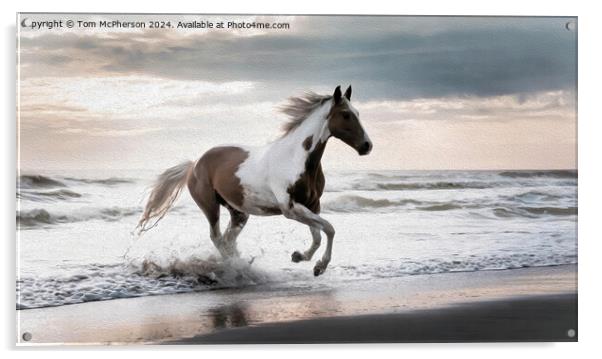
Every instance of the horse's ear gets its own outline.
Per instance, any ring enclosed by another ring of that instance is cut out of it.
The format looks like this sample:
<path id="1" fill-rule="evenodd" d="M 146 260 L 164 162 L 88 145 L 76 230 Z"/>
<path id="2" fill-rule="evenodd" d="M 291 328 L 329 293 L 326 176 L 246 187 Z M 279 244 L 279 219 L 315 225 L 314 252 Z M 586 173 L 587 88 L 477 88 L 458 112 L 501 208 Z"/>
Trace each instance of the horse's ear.
<path id="1" fill-rule="evenodd" d="M 340 86 L 341 85 L 337 86 L 334 92 L 333 96 L 335 104 L 340 104 L 342 95 Z"/>
<path id="2" fill-rule="evenodd" d="M 345 92 L 344 96 L 350 101 L 351 99 L 352 89 L 350 84 L 349 86 Z"/>

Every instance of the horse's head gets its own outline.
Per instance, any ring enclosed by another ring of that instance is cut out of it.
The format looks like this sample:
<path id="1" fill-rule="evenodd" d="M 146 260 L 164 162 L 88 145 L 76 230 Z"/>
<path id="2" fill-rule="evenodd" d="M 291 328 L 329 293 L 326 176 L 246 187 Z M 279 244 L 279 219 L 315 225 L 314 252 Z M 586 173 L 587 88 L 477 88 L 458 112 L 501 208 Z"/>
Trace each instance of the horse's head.
<path id="1" fill-rule="evenodd" d="M 337 86 L 333 95 L 333 105 L 327 117 L 328 121 L 328 128 L 331 134 L 356 150 L 359 155 L 367 155 L 372 149 L 372 143 L 363 128 L 359 120 L 359 113 L 350 103 L 352 89 L 350 85 L 343 96 L 341 92 L 340 86 Z"/>

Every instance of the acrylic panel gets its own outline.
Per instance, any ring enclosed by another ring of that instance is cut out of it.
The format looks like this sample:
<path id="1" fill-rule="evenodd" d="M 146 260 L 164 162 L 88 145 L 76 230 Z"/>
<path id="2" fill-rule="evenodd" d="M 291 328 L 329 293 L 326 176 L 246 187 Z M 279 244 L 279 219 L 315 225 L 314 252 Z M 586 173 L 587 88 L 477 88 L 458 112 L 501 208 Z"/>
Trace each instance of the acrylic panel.
<path id="1" fill-rule="evenodd" d="M 577 341 L 577 17 L 254 15 L 41 13 L 20 13 L 17 17 L 17 249 L 16 290 L 17 342 L 22 345 L 57 344 L 172 344 Z"/>

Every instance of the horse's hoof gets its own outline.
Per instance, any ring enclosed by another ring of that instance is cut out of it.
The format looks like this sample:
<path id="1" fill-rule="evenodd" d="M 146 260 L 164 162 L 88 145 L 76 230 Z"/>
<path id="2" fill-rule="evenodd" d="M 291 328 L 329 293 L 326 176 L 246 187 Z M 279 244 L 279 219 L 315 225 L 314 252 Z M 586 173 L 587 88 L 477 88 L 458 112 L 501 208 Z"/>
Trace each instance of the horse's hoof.
<path id="1" fill-rule="evenodd" d="M 299 262 L 303 260 L 304 260 L 304 258 L 302 254 L 300 252 L 296 251 L 294 252 L 293 252 L 291 256 L 292 262 L 298 263 Z"/>
<path id="2" fill-rule="evenodd" d="M 314 276 L 316 276 L 316 277 L 324 273 L 326 269 L 322 264 L 321 260 L 320 262 L 319 260 L 314 267 Z"/>

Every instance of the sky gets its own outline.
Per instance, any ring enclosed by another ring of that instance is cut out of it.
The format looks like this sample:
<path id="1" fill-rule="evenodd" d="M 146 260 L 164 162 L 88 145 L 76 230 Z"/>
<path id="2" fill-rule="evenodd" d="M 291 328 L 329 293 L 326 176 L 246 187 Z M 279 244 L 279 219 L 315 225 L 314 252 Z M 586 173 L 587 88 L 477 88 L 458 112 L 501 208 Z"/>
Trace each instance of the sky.
<path id="1" fill-rule="evenodd" d="M 266 145 L 279 137 L 286 117 L 276 109 L 290 97 L 310 91 L 331 95 L 337 85 L 353 87 L 352 104 L 360 111 L 360 120 L 375 146 L 370 156 L 362 156 L 336 139 L 330 141 L 323 159 L 325 170 L 506 169 L 576 169 L 576 18 L 482 17 L 269 16 L 21 14 L 18 20 L 18 116 L 20 169 L 29 170 L 123 169 L 162 169 L 186 159 L 198 159 L 207 149 L 220 144 Z M 98 21 L 170 21 L 172 26 L 190 21 L 288 23 L 288 29 L 139 29 L 62 27 L 31 29 L 32 22 L 51 20 Z"/>

